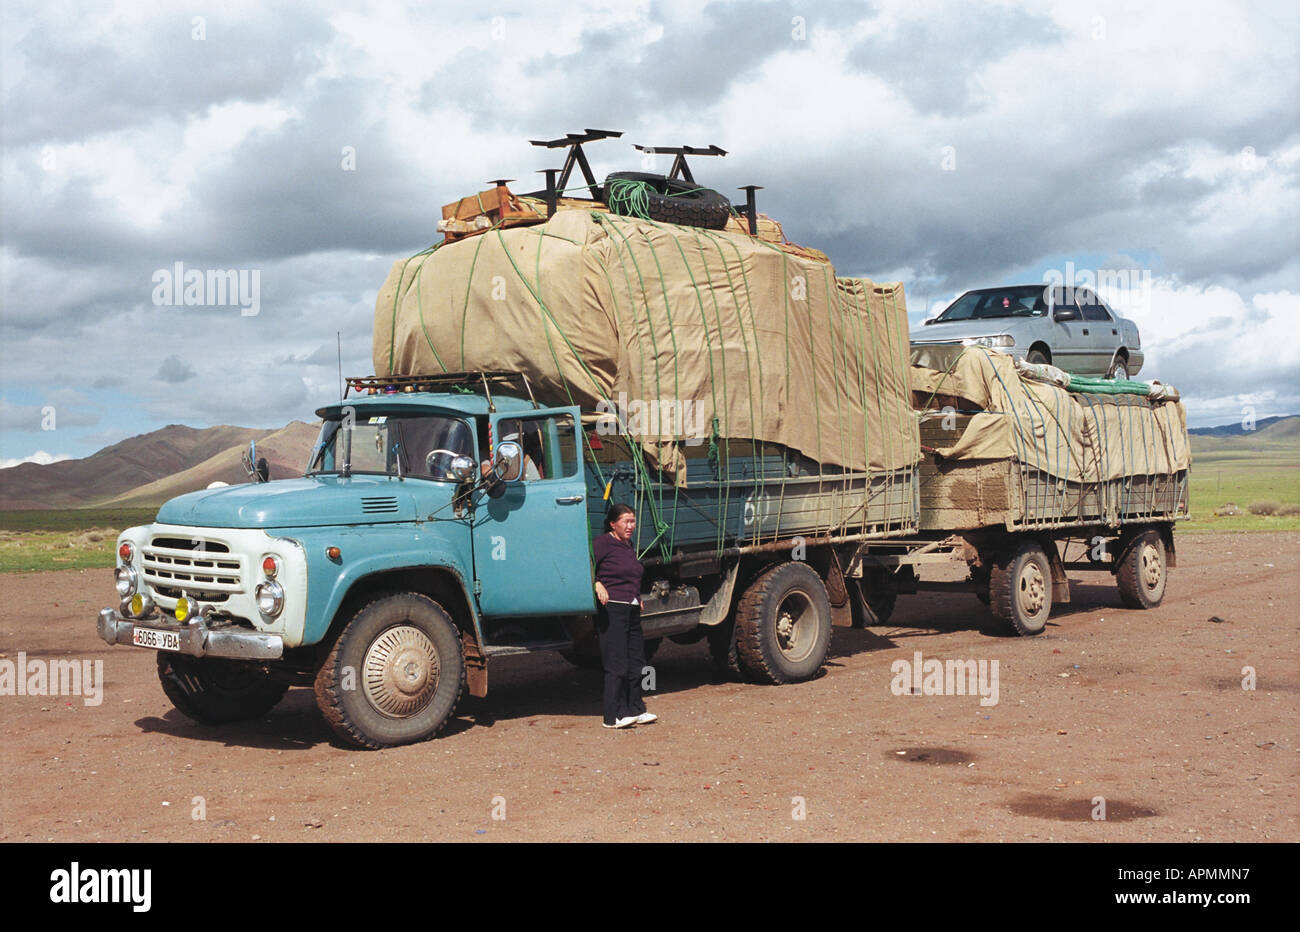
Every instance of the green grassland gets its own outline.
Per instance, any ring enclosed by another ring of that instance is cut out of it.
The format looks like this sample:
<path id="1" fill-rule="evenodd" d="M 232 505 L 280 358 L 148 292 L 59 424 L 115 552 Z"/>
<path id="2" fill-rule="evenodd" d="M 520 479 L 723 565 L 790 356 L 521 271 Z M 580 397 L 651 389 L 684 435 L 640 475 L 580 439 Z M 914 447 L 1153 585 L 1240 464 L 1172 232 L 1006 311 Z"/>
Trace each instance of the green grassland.
<path id="1" fill-rule="evenodd" d="M 114 550 L 119 531 L 128 527 L 153 522 L 157 508 L 133 508 L 0 511 L 0 573 L 40 571 L 56 569 L 111 568 L 115 565 Z"/>
<path id="2" fill-rule="evenodd" d="M 1211 531 L 1300 530 L 1300 515 L 1284 516 L 1266 516 L 1250 514 L 1248 508 L 1253 502 L 1274 501 L 1284 505 L 1300 505 L 1300 438 L 1265 439 L 1268 433 L 1262 431 L 1259 439 L 1240 437 L 1226 438 L 1192 437 L 1193 457 L 1190 496 L 1191 520 L 1180 525 L 1180 530 Z M 1243 513 L 1235 516 L 1216 516 L 1213 511 L 1232 503 Z"/>

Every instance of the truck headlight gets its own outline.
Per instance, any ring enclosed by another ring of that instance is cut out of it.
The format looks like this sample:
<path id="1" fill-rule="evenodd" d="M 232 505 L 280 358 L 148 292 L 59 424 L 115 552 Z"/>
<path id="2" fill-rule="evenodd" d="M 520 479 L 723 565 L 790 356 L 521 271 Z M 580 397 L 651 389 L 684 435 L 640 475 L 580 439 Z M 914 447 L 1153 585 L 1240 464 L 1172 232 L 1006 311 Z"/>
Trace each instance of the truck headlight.
<path id="1" fill-rule="evenodd" d="M 1015 345 L 1014 337 L 1009 334 L 999 334 L 1001 335 L 987 336 L 962 339 L 962 345 L 969 346 L 983 346 L 993 348 L 1000 348 L 1011 347 Z"/>
<path id="2" fill-rule="evenodd" d="M 281 613 L 284 603 L 284 591 L 280 584 L 272 581 L 263 583 L 257 586 L 255 592 L 259 611 L 264 615 L 270 617 L 276 617 Z"/>
<path id="3" fill-rule="evenodd" d="M 115 574 L 115 586 L 120 597 L 124 600 L 131 596 L 136 590 L 138 586 L 138 576 L 135 570 L 128 566 L 123 566 L 116 569 Z"/>

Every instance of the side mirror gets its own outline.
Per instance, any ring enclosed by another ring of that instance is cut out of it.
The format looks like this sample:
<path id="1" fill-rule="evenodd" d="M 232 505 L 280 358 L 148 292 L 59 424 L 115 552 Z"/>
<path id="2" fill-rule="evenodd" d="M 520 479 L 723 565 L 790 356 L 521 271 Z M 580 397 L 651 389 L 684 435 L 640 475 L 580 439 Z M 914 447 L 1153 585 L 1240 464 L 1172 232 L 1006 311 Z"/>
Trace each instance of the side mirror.
<path id="1" fill-rule="evenodd" d="M 521 445 L 515 441 L 502 441 L 497 446 L 493 465 L 493 469 L 498 479 L 509 482 L 518 480 L 521 476 L 523 451 Z"/>
<path id="2" fill-rule="evenodd" d="M 1064 321 L 1080 319 L 1080 312 L 1078 308 L 1073 306 L 1066 306 L 1056 305 L 1053 311 L 1053 317 L 1054 321 Z"/>
<path id="3" fill-rule="evenodd" d="M 934 324 L 937 318 L 928 318 L 923 321 L 923 326 L 928 326 Z"/>
<path id="4" fill-rule="evenodd" d="M 241 463 L 254 483 L 267 482 L 269 478 L 269 467 L 265 458 L 257 458 L 256 453 L 255 441 L 250 441 L 248 448 L 241 457 Z"/>

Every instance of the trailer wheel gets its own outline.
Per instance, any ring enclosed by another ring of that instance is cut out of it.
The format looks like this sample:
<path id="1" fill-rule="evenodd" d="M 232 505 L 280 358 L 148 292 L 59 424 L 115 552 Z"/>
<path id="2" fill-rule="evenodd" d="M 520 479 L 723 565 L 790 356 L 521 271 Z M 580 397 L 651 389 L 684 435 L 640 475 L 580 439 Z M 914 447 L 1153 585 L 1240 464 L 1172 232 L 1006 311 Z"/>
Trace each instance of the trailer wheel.
<path id="1" fill-rule="evenodd" d="M 266 713 L 278 703 L 288 689 L 288 683 L 276 679 L 259 664 L 220 658 L 200 658 L 160 651 L 157 655 L 157 672 L 163 691 L 179 712 L 196 721 L 205 724 L 218 724 L 255 719 Z"/>
<path id="2" fill-rule="evenodd" d="M 1163 539 L 1158 531 L 1146 530 L 1135 537 L 1126 550 L 1116 571 L 1117 583 L 1122 601 L 1127 607 L 1143 609 L 1154 608 L 1161 603 L 1166 588 L 1167 574 L 1166 556 Z"/>
<path id="3" fill-rule="evenodd" d="M 1023 637 L 1040 633 L 1044 628 L 1052 608 L 1052 586 L 1051 567 L 1047 556 L 1040 543 L 1029 541 L 1022 544 L 1013 554 L 1002 554 L 992 567 L 989 582 L 990 604 L 996 616 L 1007 622 Z"/>
<path id="4" fill-rule="evenodd" d="M 416 742 L 433 737 L 450 719 L 466 685 L 466 671 L 459 632 L 442 606 L 422 594 L 402 593 L 374 601 L 355 614 L 331 649 L 315 680 L 315 692 L 321 712 L 337 734 L 353 746 L 372 749 Z"/>
<path id="5" fill-rule="evenodd" d="M 741 666 L 761 682 L 779 684 L 803 681 L 814 677 L 824 664 L 832 629 L 830 605 L 822 579 L 807 563 L 785 562 L 768 569 L 752 583 L 741 598 L 736 614 L 736 645 Z"/>

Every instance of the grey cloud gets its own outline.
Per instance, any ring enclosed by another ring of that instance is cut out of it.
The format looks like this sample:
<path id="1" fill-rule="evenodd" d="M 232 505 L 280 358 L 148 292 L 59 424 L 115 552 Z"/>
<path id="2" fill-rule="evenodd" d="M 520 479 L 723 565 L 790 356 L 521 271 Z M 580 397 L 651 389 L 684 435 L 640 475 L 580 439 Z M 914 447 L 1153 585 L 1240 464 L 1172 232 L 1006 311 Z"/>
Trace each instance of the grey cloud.
<path id="1" fill-rule="evenodd" d="M 634 129 L 633 122 L 644 125 L 644 118 L 694 112 L 718 102 L 731 85 L 754 74 L 771 55 L 783 51 L 808 51 L 810 39 L 819 29 L 842 28 L 872 13 L 871 5 L 841 1 L 816 5 L 758 0 L 708 3 L 696 19 L 672 15 L 656 2 L 647 13 L 652 27 L 662 28 L 662 37 L 646 44 L 643 33 L 629 28 L 584 31 L 577 51 L 564 54 L 547 53 L 530 62 L 525 70 L 528 80 L 544 89 L 547 125 L 537 132 L 557 135 L 583 127 Z M 464 48 L 424 90 L 424 105 L 433 107 L 454 100 L 484 128 L 536 122 L 531 99 L 520 98 L 480 65 L 493 48 Z M 714 140 L 630 139 L 646 145 L 706 144 Z M 807 39 L 793 38 L 795 16 L 802 16 Z"/>
<path id="2" fill-rule="evenodd" d="M 195 375 L 194 371 L 173 354 L 165 358 L 155 374 L 154 379 L 172 384 L 178 384 L 193 379 Z"/>
<path id="3" fill-rule="evenodd" d="M 156 118 L 177 119 L 229 100 L 258 101 L 273 97 L 301 83 L 320 63 L 334 31 L 320 13 L 303 7 L 277 5 L 261 10 L 253 20 L 228 18 L 216 7 L 205 13 L 206 39 L 192 39 L 193 11 L 181 10 L 142 28 L 127 47 L 104 40 L 86 40 L 49 22 L 29 25 L 14 45 L 22 58 L 24 75 L 8 97 L 4 132 L 9 145 L 70 141 L 103 132 L 140 126 Z M 23 30 L 10 22 L 5 28 Z"/>
<path id="4" fill-rule="evenodd" d="M 0 397 L 0 433 L 49 433 L 45 425 L 52 424 L 52 431 L 64 428 L 93 426 L 101 421 L 100 415 L 83 405 L 75 404 L 28 405 L 14 404 Z"/>
<path id="5" fill-rule="evenodd" d="M 904 95 L 919 112 L 952 116 L 980 106 L 976 77 L 988 64 L 999 62 L 1018 49 L 1034 43 L 1058 44 L 1062 38 L 1061 30 L 1050 17 L 1034 15 L 1023 10 L 958 4 L 923 22 L 909 18 L 892 31 L 865 39 L 850 52 L 848 62 L 862 71 L 876 75 Z"/>

